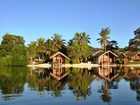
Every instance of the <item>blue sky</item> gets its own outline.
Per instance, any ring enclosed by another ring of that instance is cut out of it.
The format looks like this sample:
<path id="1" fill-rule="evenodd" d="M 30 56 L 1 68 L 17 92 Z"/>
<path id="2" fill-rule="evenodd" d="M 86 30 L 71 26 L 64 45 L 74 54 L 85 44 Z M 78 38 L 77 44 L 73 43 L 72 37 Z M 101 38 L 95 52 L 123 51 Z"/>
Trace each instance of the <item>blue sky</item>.
<path id="1" fill-rule="evenodd" d="M 100 47 L 100 44 L 95 40 L 100 37 L 98 33 L 101 31 L 101 28 L 109 27 L 111 29 L 110 40 L 114 40 L 113 39 L 118 41 L 120 47 L 124 47 L 124 46 L 128 45 L 128 43 L 129 39 L 134 37 L 133 31 L 139 27 L 140 27 L 140 0 L 0 0 L 0 41 L 2 40 L 2 36 L 6 33 L 9 33 L 23 36 L 26 41 L 26 44 L 30 43 L 30 41 L 33 41 L 41 37 L 46 38 L 46 39 L 51 37 L 54 33 L 58 33 L 62 35 L 63 38 L 67 41 L 73 37 L 75 32 L 86 32 L 90 35 L 91 39 L 91 45 L 94 47 Z"/>

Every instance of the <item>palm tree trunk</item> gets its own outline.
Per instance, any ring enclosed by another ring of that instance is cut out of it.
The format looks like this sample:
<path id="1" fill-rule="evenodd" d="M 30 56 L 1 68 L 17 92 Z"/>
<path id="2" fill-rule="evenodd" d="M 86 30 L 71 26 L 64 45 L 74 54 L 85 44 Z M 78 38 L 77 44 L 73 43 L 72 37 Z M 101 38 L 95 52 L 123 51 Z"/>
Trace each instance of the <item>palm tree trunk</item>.
<path id="1" fill-rule="evenodd" d="M 104 42 L 104 50 L 106 53 L 106 44 Z"/>

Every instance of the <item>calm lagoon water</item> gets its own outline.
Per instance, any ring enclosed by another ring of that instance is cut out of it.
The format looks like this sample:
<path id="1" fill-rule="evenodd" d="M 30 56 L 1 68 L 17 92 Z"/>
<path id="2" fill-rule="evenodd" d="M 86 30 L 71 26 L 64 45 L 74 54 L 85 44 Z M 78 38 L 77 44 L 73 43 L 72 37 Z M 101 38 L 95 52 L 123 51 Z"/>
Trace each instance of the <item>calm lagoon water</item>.
<path id="1" fill-rule="evenodd" d="M 128 68 L 124 67 L 110 68 L 106 67 L 98 68 L 90 68 L 86 69 L 74 68 L 64 68 L 42 69 L 37 69 L 17 67 L 18 68 L 12 67 L 10 68 L 0 68 L 0 105 L 67 105 L 122 105 L 140 105 L 140 68 Z"/>

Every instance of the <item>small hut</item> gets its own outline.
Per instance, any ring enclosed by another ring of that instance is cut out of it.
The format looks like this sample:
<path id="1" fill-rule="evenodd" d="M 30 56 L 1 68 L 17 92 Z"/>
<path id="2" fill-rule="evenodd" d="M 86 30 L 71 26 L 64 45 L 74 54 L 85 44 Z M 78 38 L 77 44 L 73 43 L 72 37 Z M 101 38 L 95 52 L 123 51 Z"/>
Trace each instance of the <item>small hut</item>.
<path id="1" fill-rule="evenodd" d="M 65 64 L 66 60 L 66 58 L 69 58 L 67 56 L 60 52 L 58 52 L 56 53 L 49 58 L 52 59 L 52 66 L 54 67 L 62 65 L 60 64 Z"/>
<path id="2" fill-rule="evenodd" d="M 125 65 L 128 64 L 128 58 L 126 54 L 122 52 L 119 52 L 118 55 L 121 61 L 123 61 L 120 63 Z"/>
<path id="3" fill-rule="evenodd" d="M 94 63 L 105 65 L 109 65 L 116 64 L 116 59 L 118 56 L 114 53 L 111 51 L 107 51 L 105 52 L 101 50 L 98 51 L 93 54 L 89 56 L 90 60 Z"/>
<path id="4" fill-rule="evenodd" d="M 133 60 L 136 61 L 140 61 L 140 52 L 136 53 L 133 57 Z"/>
<path id="5" fill-rule="evenodd" d="M 125 55 L 130 59 L 132 60 L 130 61 L 140 61 L 140 52 L 126 52 Z"/>

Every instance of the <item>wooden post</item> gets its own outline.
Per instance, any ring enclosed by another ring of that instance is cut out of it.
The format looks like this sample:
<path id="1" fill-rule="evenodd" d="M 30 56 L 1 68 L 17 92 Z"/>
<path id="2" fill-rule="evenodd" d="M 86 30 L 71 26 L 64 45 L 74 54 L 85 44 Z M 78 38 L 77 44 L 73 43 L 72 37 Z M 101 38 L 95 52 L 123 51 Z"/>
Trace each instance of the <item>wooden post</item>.
<path id="1" fill-rule="evenodd" d="M 117 63 L 115 61 L 115 55 L 114 58 L 113 63 Z"/>
<path id="2" fill-rule="evenodd" d="M 109 55 L 109 51 L 108 53 L 108 65 L 109 67 L 110 60 Z"/>

